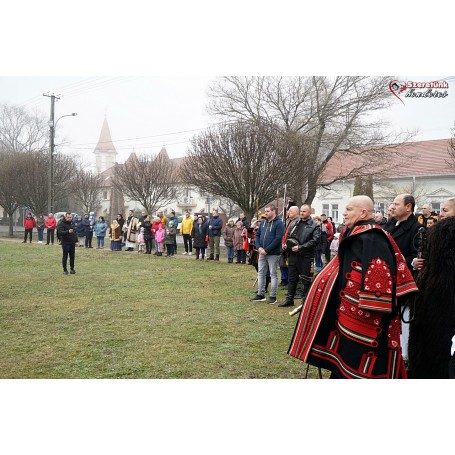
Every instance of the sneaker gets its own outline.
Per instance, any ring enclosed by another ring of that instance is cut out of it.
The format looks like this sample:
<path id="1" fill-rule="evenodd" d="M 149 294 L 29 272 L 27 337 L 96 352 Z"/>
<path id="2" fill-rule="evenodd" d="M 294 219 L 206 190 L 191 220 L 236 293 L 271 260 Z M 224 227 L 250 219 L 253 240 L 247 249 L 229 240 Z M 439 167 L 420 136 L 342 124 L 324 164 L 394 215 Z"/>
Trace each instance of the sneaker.
<path id="1" fill-rule="evenodd" d="M 63 273 L 64 275 L 68 275 L 68 271 L 66 270 L 64 270 Z"/>
<path id="2" fill-rule="evenodd" d="M 261 302 L 266 301 L 266 299 L 264 295 L 260 295 L 258 294 L 253 298 L 249 300 L 252 302 Z"/>
<path id="3" fill-rule="evenodd" d="M 269 297 L 268 302 L 266 303 L 271 304 L 272 304 L 272 305 L 276 303 L 277 303 L 277 301 L 276 297 Z"/>
<path id="4" fill-rule="evenodd" d="M 191 252 L 189 252 L 188 255 L 190 255 L 190 256 L 194 254 Z"/>
<path id="5" fill-rule="evenodd" d="M 73 269 L 71 269 L 70 272 L 70 274 L 76 274 L 75 270 Z"/>
<path id="6" fill-rule="evenodd" d="M 187 255 L 188 253 L 187 252 L 183 252 L 182 255 Z"/>

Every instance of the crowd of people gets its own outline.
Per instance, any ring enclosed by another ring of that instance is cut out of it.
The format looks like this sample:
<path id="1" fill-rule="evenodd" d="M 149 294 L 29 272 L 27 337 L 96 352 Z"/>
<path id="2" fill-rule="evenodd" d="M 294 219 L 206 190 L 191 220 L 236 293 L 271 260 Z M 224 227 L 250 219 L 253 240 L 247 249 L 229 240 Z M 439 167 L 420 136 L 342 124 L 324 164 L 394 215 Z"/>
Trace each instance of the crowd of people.
<path id="1" fill-rule="evenodd" d="M 350 199 L 343 213 L 343 222 L 336 226 L 327 214 L 313 215 L 311 206 L 306 204 L 299 207 L 290 203 L 282 219 L 272 203 L 250 221 L 240 212 L 238 219 L 230 218 L 224 226 L 217 210 L 213 210 L 210 217 L 185 213 L 180 229 L 183 240 L 183 255 L 194 255 L 196 260 L 220 261 L 220 238 L 225 242 L 227 263 L 252 264 L 257 272 L 257 293 L 250 301 L 276 304 L 278 287 L 286 288 L 286 298 L 278 307 L 292 307 L 298 299 L 300 312 L 288 354 L 312 365 L 329 370 L 332 378 L 442 378 L 455 377 L 455 361 L 451 358 L 455 347 L 455 205 L 455 197 L 443 202 L 439 215 L 432 211 L 430 204 L 423 205 L 421 214 L 415 215 L 415 198 L 408 194 L 399 194 L 388 208 L 387 219 L 382 213 L 374 211 L 373 201 L 368 196 L 356 196 Z M 93 211 L 75 221 L 70 212 L 56 221 L 52 213 L 45 219 L 41 214 L 35 219 L 28 213 L 24 223 L 25 230 L 23 242 L 31 242 L 33 229 L 38 230 L 38 243 L 42 243 L 47 228 L 47 245 L 54 244 L 54 231 L 63 250 L 62 263 L 64 274 L 74 274 L 75 246 L 92 248 L 92 238 L 96 236 L 97 248 L 103 249 L 105 237 L 109 237 L 111 251 L 136 251 L 140 254 L 174 257 L 177 253 L 177 233 L 178 221 L 173 211 L 168 217 L 159 210 L 154 217 L 143 210 L 138 218 L 131 209 L 125 219 L 121 213 L 108 225 L 102 216 L 95 219 Z"/>

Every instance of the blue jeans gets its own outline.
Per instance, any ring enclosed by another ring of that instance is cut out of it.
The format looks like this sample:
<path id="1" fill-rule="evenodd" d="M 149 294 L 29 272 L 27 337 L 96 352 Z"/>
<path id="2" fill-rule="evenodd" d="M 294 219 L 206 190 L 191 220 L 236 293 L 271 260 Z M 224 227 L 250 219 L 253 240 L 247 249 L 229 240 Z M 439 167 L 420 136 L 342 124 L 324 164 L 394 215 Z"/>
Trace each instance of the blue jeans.
<path id="1" fill-rule="evenodd" d="M 227 256 L 228 259 L 233 259 L 234 257 L 234 247 L 232 246 L 226 246 Z"/>
<path id="2" fill-rule="evenodd" d="M 174 254 L 174 244 L 166 244 L 167 257 L 168 256 L 174 256 L 175 252 Z"/>
<path id="3" fill-rule="evenodd" d="M 97 247 L 100 248 L 104 248 L 104 243 L 105 239 L 104 236 L 97 236 Z"/>
<path id="4" fill-rule="evenodd" d="M 278 280 L 277 271 L 279 267 L 280 255 L 259 255 L 258 264 L 258 295 L 265 296 L 265 292 L 267 269 L 270 273 L 271 283 L 270 297 L 276 297 L 277 293 L 278 285 Z"/>
<path id="5" fill-rule="evenodd" d="M 38 241 L 41 241 L 42 243 L 43 239 L 44 229 L 41 229 L 37 228 L 38 237 Z"/>

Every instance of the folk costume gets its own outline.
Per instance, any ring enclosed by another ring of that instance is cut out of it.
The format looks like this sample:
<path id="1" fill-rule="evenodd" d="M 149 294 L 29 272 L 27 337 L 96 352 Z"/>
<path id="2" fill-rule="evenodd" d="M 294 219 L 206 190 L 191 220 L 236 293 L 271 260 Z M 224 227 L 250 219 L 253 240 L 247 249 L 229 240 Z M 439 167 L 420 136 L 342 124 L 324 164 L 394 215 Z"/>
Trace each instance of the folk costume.
<path id="1" fill-rule="evenodd" d="M 400 343 L 400 304 L 398 300 L 411 293 L 417 291 L 417 287 L 400 251 L 390 236 L 371 220 L 358 223 L 352 230 L 344 230 L 341 237 L 338 254 L 316 277 L 311 287 L 299 317 L 289 351 L 290 355 L 315 366 L 330 370 L 333 376 L 339 378 L 407 378 Z"/>
<path id="2" fill-rule="evenodd" d="M 126 230 L 126 234 L 125 245 L 127 249 L 127 250 L 132 251 L 135 249 L 137 232 L 138 230 L 138 225 L 139 221 L 138 218 L 137 218 L 133 216 L 129 216 L 126 221 L 124 228 Z"/>
<path id="3" fill-rule="evenodd" d="M 410 323 L 409 352 L 409 359 L 410 377 L 418 379 L 449 379 L 449 362 L 451 358 L 451 352 L 452 338 L 455 334 L 455 217 L 450 217 L 440 221 L 428 230 L 427 244 L 428 256 L 423 269 L 419 272 L 418 281 L 420 291 L 415 300 L 414 313 Z"/>
<path id="4" fill-rule="evenodd" d="M 121 251 L 121 245 L 123 236 L 122 233 L 122 229 L 120 225 L 116 219 L 114 219 L 111 225 L 109 230 L 110 246 L 111 251 Z"/>

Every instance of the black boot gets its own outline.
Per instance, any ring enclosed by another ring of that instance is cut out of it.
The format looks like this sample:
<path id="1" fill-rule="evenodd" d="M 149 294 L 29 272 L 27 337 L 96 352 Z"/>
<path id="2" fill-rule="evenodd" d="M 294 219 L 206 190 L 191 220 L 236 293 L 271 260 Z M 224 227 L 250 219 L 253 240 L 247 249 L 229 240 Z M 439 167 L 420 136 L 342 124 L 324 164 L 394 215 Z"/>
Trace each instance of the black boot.
<path id="1" fill-rule="evenodd" d="M 312 283 L 312 276 L 310 276 L 300 275 L 295 296 L 296 300 L 297 298 L 303 300 L 306 298 Z"/>
<path id="2" fill-rule="evenodd" d="M 219 254 L 216 255 L 214 260 L 217 261 L 219 261 Z"/>
<path id="3" fill-rule="evenodd" d="M 214 260 L 214 255 L 213 254 L 209 254 L 211 255 L 206 259 L 209 260 Z"/>
<path id="4" fill-rule="evenodd" d="M 297 285 L 296 290 L 294 297 L 295 299 L 299 300 L 303 298 L 304 286 L 305 288 L 302 278 L 299 278 Z"/>
<path id="5" fill-rule="evenodd" d="M 280 307 L 285 307 L 294 306 L 294 297 L 292 296 L 293 295 L 287 294 L 284 302 L 278 305 Z"/>

